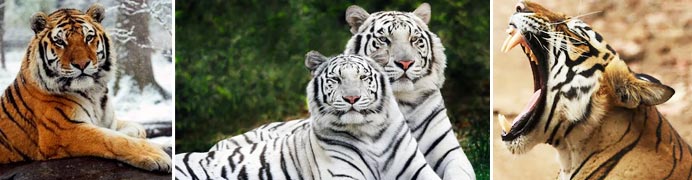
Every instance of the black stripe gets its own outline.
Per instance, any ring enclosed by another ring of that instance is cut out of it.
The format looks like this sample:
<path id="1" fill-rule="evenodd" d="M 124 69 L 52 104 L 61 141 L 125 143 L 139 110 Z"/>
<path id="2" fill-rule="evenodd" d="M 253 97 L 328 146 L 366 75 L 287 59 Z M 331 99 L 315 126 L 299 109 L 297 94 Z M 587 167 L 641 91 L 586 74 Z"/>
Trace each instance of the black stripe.
<path id="1" fill-rule="evenodd" d="M 656 136 L 657 140 L 656 141 L 656 152 L 658 152 L 658 149 L 661 142 L 661 129 L 662 121 L 660 112 L 656 111 L 658 115 L 657 121 Z"/>
<path id="2" fill-rule="evenodd" d="M 554 97 L 553 103 L 552 103 L 549 115 L 546 123 L 544 129 L 544 133 L 547 132 L 549 125 L 551 124 L 552 118 L 556 109 L 557 104 L 560 99 L 560 96 L 558 92 Z"/>
<path id="3" fill-rule="evenodd" d="M 31 115 L 35 117 L 35 114 L 32 108 L 30 108 L 26 102 L 23 98 L 23 97 L 19 88 L 19 83 L 17 79 L 15 79 L 15 83 L 13 85 L 17 94 L 17 97 L 19 97 L 19 101 L 21 101 L 25 109 L 29 111 Z"/>
<path id="4" fill-rule="evenodd" d="M 13 115 L 9 112 L 7 111 L 8 109 L 6 106 L 6 101 L 8 100 L 3 98 L 4 101 L 1 101 L 0 104 L 5 114 L 9 119 L 12 122 L 17 126 L 17 128 L 24 132 L 23 134 L 26 134 L 27 136 L 31 133 L 28 133 L 24 127 L 20 125 Z"/>
<path id="5" fill-rule="evenodd" d="M 358 35 L 356 36 L 355 37 L 355 42 L 354 40 L 355 47 L 353 51 L 353 54 L 358 54 L 361 48 L 361 43 L 362 35 Z"/>
<path id="6" fill-rule="evenodd" d="M 346 163 L 353 168 L 359 172 L 360 172 L 361 176 L 364 177 L 365 177 L 365 175 L 363 171 L 357 166 L 350 161 L 342 158 L 338 156 L 330 156 L 333 158 L 337 160 L 338 160 L 342 161 Z"/>
<path id="7" fill-rule="evenodd" d="M 104 48 L 105 54 L 105 61 L 101 67 L 102 69 L 106 71 L 110 71 L 112 66 L 112 63 L 110 57 L 110 42 L 108 38 L 104 33 L 102 36 L 102 40 L 105 46 L 105 50 Z"/>
<path id="8" fill-rule="evenodd" d="M 54 109 L 60 113 L 63 118 L 69 122 L 77 124 L 84 123 L 79 121 L 69 118 L 71 117 L 68 117 L 64 111 L 64 110 L 61 109 L 57 107 L 54 107 Z"/>
<path id="9" fill-rule="evenodd" d="M 550 145 L 554 144 L 554 141 L 556 133 L 561 127 L 561 124 L 565 121 L 558 121 L 557 125 L 555 126 L 554 127 L 551 133 L 549 139 L 545 142 L 548 144 L 552 144 Z"/>
<path id="10" fill-rule="evenodd" d="M 594 152 L 593 152 L 588 156 L 587 157 L 584 161 L 582 161 L 578 167 L 572 174 L 570 178 L 570 179 L 574 179 L 574 178 L 580 171 L 583 167 L 588 161 L 591 158 L 596 154 L 602 152 L 600 151 L 596 151 Z"/>
<path id="11" fill-rule="evenodd" d="M 409 165 L 410 166 L 412 161 L 415 157 L 418 152 L 419 151 L 414 151 L 409 157 L 408 159 L 402 167 L 400 172 L 397 174 L 396 179 L 400 179 L 400 178 L 407 169 L 409 169 Z"/>
<path id="12" fill-rule="evenodd" d="M 15 111 L 25 123 L 26 124 L 30 125 L 33 129 L 36 129 L 36 125 L 34 121 L 31 119 L 25 116 L 19 108 L 19 107 L 15 99 L 14 98 L 13 88 L 7 88 L 6 93 L 7 101 L 10 102 Z M 16 81 L 14 82 L 15 86 L 16 86 Z M 34 142 L 35 144 L 35 141 L 31 141 Z"/>
<path id="13" fill-rule="evenodd" d="M 417 180 L 420 173 L 422 169 L 426 167 L 427 164 L 423 164 L 414 174 L 411 178 L 413 180 Z"/>
<path id="14" fill-rule="evenodd" d="M 258 173 L 260 174 L 258 174 L 260 178 L 260 179 L 264 179 L 262 175 L 262 173 L 263 171 L 268 180 L 272 180 L 273 178 L 271 173 L 270 164 L 266 162 L 266 157 L 265 159 L 266 153 L 267 145 L 264 145 L 263 148 L 262 152 L 260 154 L 260 162 L 261 166 Z"/>
<path id="15" fill-rule="evenodd" d="M 352 151 L 352 152 L 356 153 L 363 162 L 367 162 L 363 156 L 362 152 L 356 147 L 352 145 L 349 143 L 341 141 L 330 139 L 325 138 L 318 134 L 315 134 L 315 137 L 321 142 L 334 146 L 340 146 L 347 149 Z M 374 177 L 378 177 L 374 174 L 375 172 L 373 169 L 370 165 L 366 163 L 365 165 Z"/>
<path id="16" fill-rule="evenodd" d="M 435 164 L 434 169 L 438 169 L 440 166 L 443 161 L 444 163 L 444 159 L 446 159 L 446 158 L 449 154 L 450 153 L 458 149 L 460 149 L 460 146 L 457 146 L 449 150 L 440 158 L 439 159 L 437 163 Z"/>
<path id="17" fill-rule="evenodd" d="M 596 179 L 604 179 L 609 173 L 618 163 L 626 154 L 636 147 L 636 146 L 644 133 L 643 131 L 642 131 L 634 142 L 628 145 L 613 156 L 609 158 L 608 159 L 607 161 L 599 165 L 597 169 L 593 171 L 592 172 L 586 179 L 592 179 L 593 176 L 600 176 L 595 178 Z M 645 110 L 645 114 L 644 118 L 648 116 Z M 643 120 L 644 125 L 646 125 L 646 120 Z M 595 174 L 600 172 L 602 174 L 598 175 L 597 174 Z"/>
<path id="18" fill-rule="evenodd" d="M 440 142 L 448 136 L 446 135 L 452 131 L 452 130 L 451 126 L 446 132 L 441 135 L 434 141 L 433 142 L 427 150 L 425 151 L 424 156 L 426 156 L 435 149 Z"/>
<path id="19" fill-rule="evenodd" d="M 281 145 L 279 149 L 280 157 L 280 163 L 282 172 L 284 176 L 284 179 L 293 179 L 290 176 L 289 172 L 287 171 L 287 167 L 285 159 L 284 151 L 284 143 L 281 143 Z"/>
<path id="20" fill-rule="evenodd" d="M 42 60 L 43 68 L 44 71 L 47 76 L 53 78 L 57 76 L 57 73 L 49 69 L 49 61 L 54 61 L 57 59 L 49 60 L 46 53 L 47 42 L 42 42 L 44 43 L 39 43 L 39 50 L 40 56 Z"/>
<path id="21" fill-rule="evenodd" d="M 328 168 L 327 172 L 328 171 L 332 177 L 345 178 L 347 178 L 357 180 L 357 179 L 351 176 L 344 174 L 335 174 L 330 170 Z"/>
<path id="22" fill-rule="evenodd" d="M 187 153 L 183 158 L 183 162 L 187 170 L 187 172 L 190 172 L 191 179 L 194 180 L 199 180 L 199 179 L 195 174 L 193 170 L 192 170 L 190 165 L 189 162 L 190 161 L 189 156 L 193 153 Z"/>
<path id="23" fill-rule="evenodd" d="M 243 166 L 238 174 L 237 179 L 240 180 L 248 180 L 249 178 L 248 179 L 248 174 L 247 174 L 245 166 Z"/>
<path id="24" fill-rule="evenodd" d="M 418 130 L 419 129 L 424 126 L 427 128 L 428 124 L 429 125 L 433 118 L 437 116 L 441 112 L 446 109 L 443 107 L 438 107 L 430 113 L 420 124 L 411 130 L 413 132 L 417 132 Z M 423 133 L 421 133 L 417 139 L 420 139 L 420 135 L 421 137 Z"/>

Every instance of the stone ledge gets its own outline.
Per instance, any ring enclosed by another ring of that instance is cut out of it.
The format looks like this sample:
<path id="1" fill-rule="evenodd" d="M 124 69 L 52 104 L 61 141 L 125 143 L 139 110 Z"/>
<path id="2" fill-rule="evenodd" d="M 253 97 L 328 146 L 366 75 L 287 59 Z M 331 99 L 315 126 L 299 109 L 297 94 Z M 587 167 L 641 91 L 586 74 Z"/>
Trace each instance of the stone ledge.
<path id="1" fill-rule="evenodd" d="M 92 157 L 80 157 L 76 158 L 71 158 L 46 161 L 28 162 L 0 165 L 0 179 L 88 179 L 99 180 L 122 179 L 133 179 L 170 180 L 172 176 L 170 173 L 148 172 L 114 160 Z"/>

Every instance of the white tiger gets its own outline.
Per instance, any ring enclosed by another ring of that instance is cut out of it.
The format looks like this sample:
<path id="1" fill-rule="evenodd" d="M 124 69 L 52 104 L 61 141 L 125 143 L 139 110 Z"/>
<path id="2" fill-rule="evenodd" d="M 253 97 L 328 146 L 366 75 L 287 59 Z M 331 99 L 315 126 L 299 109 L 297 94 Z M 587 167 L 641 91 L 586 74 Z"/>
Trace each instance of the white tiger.
<path id="1" fill-rule="evenodd" d="M 306 59 L 306 65 L 313 73 L 313 78 L 309 83 L 307 88 L 310 116 L 308 120 L 310 127 L 289 135 L 230 149 L 198 153 L 176 154 L 175 177 L 179 179 L 218 179 L 222 178 L 239 179 L 440 179 L 426 162 L 423 154 L 417 149 L 417 145 L 397 106 L 384 70 L 370 58 L 353 55 L 340 55 L 329 59 L 314 51 L 309 53 Z M 382 57 L 379 62 L 387 62 Z"/>
<path id="2" fill-rule="evenodd" d="M 388 62 L 384 67 L 391 83 L 399 107 L 406 118 L 406 122 L 420 145 L 420 151 L 424 153 L 428 162 L 443 179 L 475 179 L 473 168 L 458 142 L 452 129 L 440 90 L 445 80 L 444 71 L 446 64 L 446 58 L 443 45 L 438 37 L 428 29 L 427 24 L 430 18 L 430 6 L 426 2 L 412 12 L 385 11 L 369 14 L 362 8 L 354 5 L 349 7 L 346 12 L 346 20 L 351 27 L 352 37 L 348 42 L 344 53 L 349 54 L 370 55 L 379 50 L 387 51 Z M 285 122 L 270 123 L 249 132 L 220 141 L 210 149 L 211 151 L 232 148 L 288 135 L 308 128 L 310 123 L 304 119 Z"/>

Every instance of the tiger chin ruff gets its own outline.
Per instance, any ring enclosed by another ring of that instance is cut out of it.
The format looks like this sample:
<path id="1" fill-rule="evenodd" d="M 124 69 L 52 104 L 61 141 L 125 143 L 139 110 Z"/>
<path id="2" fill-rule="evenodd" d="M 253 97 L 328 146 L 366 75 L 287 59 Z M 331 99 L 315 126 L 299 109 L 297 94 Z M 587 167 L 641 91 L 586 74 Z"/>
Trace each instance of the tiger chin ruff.
<path id="1" fill-rule="evenodd" d="M 471 164 L 461 148 L 452 129 L 452 125 L 448 117 L 440 89 L 445 81 L 444 72 L 446 65 L 446 58 L 443 45 L 438 37 L 428 29 L 427 24 L 430 20 L 431 6 L 425 2 L 412 12 L 383 11 L 370 14 L 360 7 L 353 5 L 346 10 L 346 20 L 350 26 L 353 35 L 346 45 L 345 54 L 355 54 L 369 56 L 375 53 L 385 53 L 387 64 L 383 66 L 390 82 L 399 107 L 406 118 L 407 124 L 418 142 L 420 151 L 425 153 L 426 160 L 443 179 L 475 179 L 475 174 Z M 284 136 L 309 128 L 310 123 L 305 120 L 296 120 L 267 124 L 251 131 L 219 142 L 211 150 L 228 149 L 243 145 Z"/>
<path id="2" fill-rule="evenodd" d="M 256 143 L 224 150 L 196 153 L 176 154 L 175 177 L 181 179 L 217 179 L 221 178 L 242 179 L 440 179 L 426 162 L 423 155 L 417 148 L 417 144 L 397 107 L 391 88 L 381 67 L 369 58 L 352 55 L 341 55 L 328 59 L 312 51 L 306 58 L 306 64 L 313 73 L 313 79 L 309 82 L 307 87 L 310 115 L 309 120 L 310 128 L 292 134 Z"/>
<path id="3" fill-rule="evenodd" d="M 503 130 L 502 139 L 512 153 L 525 153 L 538 143 L 548 143 L 558 150 L 561 167 L 559 179 L 690 179 L 692 164 L 692 154 L 689 146 L 658 111 L 655 106 L 668 100 L 674 93 L 673 89 L 663 84 L 651 76 L 632 72 L 600 35 L 580 20 L 557 13 L 551 12 L 537 4 L 528 2 L 520 2 L 516 7 L 517 12 L 510 19 L 509 31 L 510 35 L 502 46 L 502 51 L 507 51 L 518 45 L 524 50 L 533 71 L 535 92 L 527 106 L 527 111 L 521 113 L 512 121 L 507 120 L 501 115 L 498 119 Z"/>
<path id="4" fill-rule="evenodd" d="M 112 51 L 112 46 L 106 31 L 101 25 L 105 12 L 101 5 L 94 4 L 84 13 L 74 9 L 60 9 L 50 14 L 38 13 L 31 18 L 31 27 L 35 33 L 28 47 L 19 72 L 16 78 L 5 91 L 1 98 L 0 129 L 0 163 L 7 163 L 84 156 L 92 156 L 115 159 L 146 170 L 171 172 L 171 159 L 160 147 L 150 144 L 144 139 L 145 135 L 144 129 L 138 124 L 115 120 L 113 108 L 109 100 L 107 82 L 112 78 L 116 63 Z"/>

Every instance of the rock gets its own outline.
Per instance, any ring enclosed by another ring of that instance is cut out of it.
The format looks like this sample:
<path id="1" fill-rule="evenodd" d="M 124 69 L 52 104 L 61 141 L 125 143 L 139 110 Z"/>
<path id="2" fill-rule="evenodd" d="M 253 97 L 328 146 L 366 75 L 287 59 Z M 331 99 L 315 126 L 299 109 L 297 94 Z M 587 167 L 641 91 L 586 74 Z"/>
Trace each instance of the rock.
<path id="1" fill-rule="evenodd" d="M 76 157 L 72 158 L 59 159 L 46 161 L 26 162 L 0 165 L 0 180 L 11 179 L 15 180 L 30 179 L 85 179 L 96 180 L 128 179 L 167 180 L 172 179 L 172 174 L 168 173 L 152 172 L 136 168 L 127 164 L 115 160 L 93 157 Z M 167 147 L 163 150 L 170 156 L 172 152 L 170 147 Z"/>
<path id="2" fill-rule="evenodd" d="M 0 165 L 0 179 L 15 179 L 19 180 L 24 179 L 87 179 L 98 180 L 125 179 L 170 180 L 172 176 L 170 173 L 162 173 L 145 171 L 115 160 L 92 157 L 80 157 L 76 158 L 72 158 L 52 160 L 46 161 L 28 162 Z"/>
<path id="3" fill-rule="evenodd" d="M 147 138 L 165 137 L 169 137 L 172 136 L 172 122 L 170 121 L 162 121 L 160 122 L 149 122 L 141 123 L 142 126 L 145 127 Z"/>

